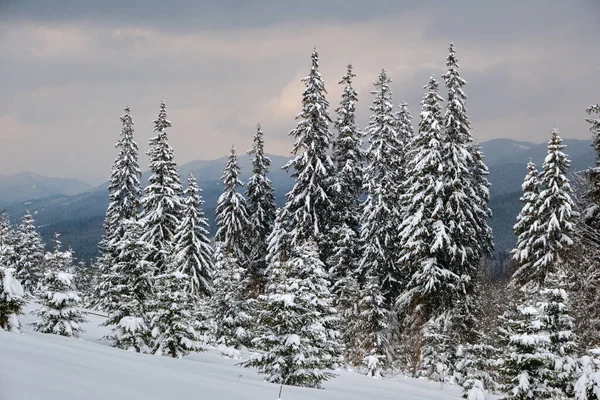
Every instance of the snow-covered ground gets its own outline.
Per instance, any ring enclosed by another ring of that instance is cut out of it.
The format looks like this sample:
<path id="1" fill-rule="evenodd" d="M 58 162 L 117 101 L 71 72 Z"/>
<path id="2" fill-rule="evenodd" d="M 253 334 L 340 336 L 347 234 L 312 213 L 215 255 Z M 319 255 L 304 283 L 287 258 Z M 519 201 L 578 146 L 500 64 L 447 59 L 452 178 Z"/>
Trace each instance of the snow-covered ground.
<path id="1" fill-rule="evenodd" d="M 224 358 L 215 350 L 199 353 L 180 359 L 132 353 L 106 346 L 99 339 L 107 332 L 106 328 L 97 326 L 104 320 L 99 315 L 88 315 L 89 323 L 85 324 L 86 333 L 78 340 L 33 332 L 25 325 L 22 334 L 0 332 L 0 400 L 56 400 L 87 399 L 117 400 L 188 399 L 194 398 L 228 400 L 239 399 L 276 400 L 279 392 L 279 386 L 265 382 L 254 370 L 236 366 L 237 361 Z M 339 377 L 325 383 L 323 390 L 292 387 L 284 387 L 281 396 L 281 400 L 318 399 L 358 400 L 362 399 L 385 400 L 396 400 L 457 399 L 461 397 L 459 388 L 417 379 L 399 377 L 391 379 L 376 380 L 353 372 L 338 371 Z M 19 317 L 23 324 L 31 322 L 33 317 L 26 315 Z"/>

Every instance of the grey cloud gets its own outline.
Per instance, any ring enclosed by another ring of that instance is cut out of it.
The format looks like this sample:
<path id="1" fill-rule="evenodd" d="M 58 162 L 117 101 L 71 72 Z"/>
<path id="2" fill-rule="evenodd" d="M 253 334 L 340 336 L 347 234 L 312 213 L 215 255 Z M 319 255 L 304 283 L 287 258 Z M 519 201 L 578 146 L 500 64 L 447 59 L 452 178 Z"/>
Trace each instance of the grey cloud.
<path id="1" fill-rule="evenodd" d="M 478 2 L 474 1 L 430 2 L 415 7 L 415 2 L 381 1 L 230 2 L 220 3 L 146 1 L 142 3 L 111 0 L 100 2 L 61 1 L 60 5 L 24 0 L 0 3 L 0 62 L 0 136 L 6 144 L 0 148 L 0 173 L 9 173 L 27 169 L 52 175 L 82 177 L 98 182 L 106 178 L 114 155 L 113 145 L 120 128 L 119 116 L 125 104 L 130 104 L 136 125 L 136 137 L 143 151 L 151 134 L 160 99 L 165 98 L 173 127 L 169 134 L 179 162 L 224 156 L 233 142 L 241 152 L 249 149 L 257 120 L 263 123 L 269 152 L 287 155 L 293 141 L 286 135 L 295 124 L 294 117 L 300 110 L 301 78 L 308 72 L 310 50 L 318 45 L 332 113 L 338 103 L 340 79 L 347 61 L 355 63 L 360 94 L 359 121 L 363 128 L 368 123 L 371 83 L 382 66 L 388 69 L 393 79 L 394 104 L 407 100 L 416 126 L 424 84 L 432 72 L 441 80 L 449 40 L 455 40 L 463 76 L 470 82 L 465 89 L 475 134 L 481 141 L 497 137 L 521 138 L 538 142 L 545 141 L 553 125 L 557 123 L 565 137 L 588 138 L 583 109 L 600 94 L 600 55 L 594 50 L 600 27 L 595 23 L 600 12 L 593 1 L 556 2 Z M 143 155 L 140 164 L 148 164 Z"/>

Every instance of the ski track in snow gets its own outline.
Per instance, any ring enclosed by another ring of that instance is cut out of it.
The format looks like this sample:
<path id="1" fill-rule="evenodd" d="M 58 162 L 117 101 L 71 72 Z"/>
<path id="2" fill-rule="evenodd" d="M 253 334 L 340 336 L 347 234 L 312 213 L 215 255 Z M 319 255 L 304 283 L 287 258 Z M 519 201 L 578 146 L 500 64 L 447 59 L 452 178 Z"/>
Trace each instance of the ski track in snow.
<path id="1" fill-rule="evenodd" d="M 264 382 L 254 369 L 248 369 L 235 365 L 240 361 L 223 358 L 216 349 L 210 349 L 206 352 L 192 354 L 182 359 L 132 353 L 107 346 L 100 338 L 108 332 L 108 328 L 97 326 L 105 319 L 97 314 L 88 314 L 89 323 L 84 324 L 85 333 L 77 339 L 33 332 L 28 324 L 36 318 L 28 314 L 33 308 L 30 303 L 20 318 L 23 334 L 0 332 L 0 400 L 54 400 L 97 399 L 126 400 L 181 399 L 195 398 L 228 400 L 241 399 L 276 400 L 279 392 L 279 385 Z M 450 385 L 443 385 L 425 380 L 399 377 L 379 380 L 351 372 L 337 371 L 338 377 L 324 383 L 324 390 L 283 386 L 281 400 L 319 399 L 346 400 L 371 399 L 376 400 L 393 400 L 460 399 L 460 388 Z"/>

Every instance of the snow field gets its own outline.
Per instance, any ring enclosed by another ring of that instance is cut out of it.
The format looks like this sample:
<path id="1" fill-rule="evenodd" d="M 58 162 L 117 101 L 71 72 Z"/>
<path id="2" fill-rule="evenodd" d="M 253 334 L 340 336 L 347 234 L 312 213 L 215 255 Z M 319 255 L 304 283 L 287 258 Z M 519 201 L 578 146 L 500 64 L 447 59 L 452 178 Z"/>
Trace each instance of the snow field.
<path id="1" fill-rule="evenodd" d="M 224 359 L 215 348 L 202 353 L 194 353 L 182 359 L 133 353 L 107 346 L 99 339 L 109 331 L 104 327 L 99 327 L 105 318 L 94 314 L 88 314 L 89 322 L 84 324 L 85 333 L 78 339 L 33 332 L 28 325 L 36 317 L 26 314 L 19 317 L 23 327 L 23 334 L 0 332 L 0 400 L 34 400 L 107 399 L 124 400 L 183 399 L 194 398 L 228 400 L 251 399 L 276 400 L 279 393 L 279 385 L 267 383 L 253 370 L 237 366 L 239 360 Z M 425 380 L 399 377 L 387 379 L 375 379 L 347 371 L 336 371 L 338 377 L 324 383 L 324 390 L 283 386 L 281 400 L 320 399 L 357 400 L 361 399 L 398 400 L 461 399 L 459 387 L 430 382 Z M 26 313 L 30 312 L 34 307 L 30 302 L 26 308 Z"/>

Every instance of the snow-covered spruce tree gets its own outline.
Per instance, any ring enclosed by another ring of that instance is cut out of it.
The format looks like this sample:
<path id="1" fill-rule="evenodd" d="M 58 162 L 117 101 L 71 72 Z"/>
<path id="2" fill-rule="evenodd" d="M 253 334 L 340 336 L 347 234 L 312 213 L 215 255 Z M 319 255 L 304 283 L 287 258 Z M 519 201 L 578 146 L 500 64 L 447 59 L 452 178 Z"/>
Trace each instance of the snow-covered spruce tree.
<path id="1" fill-rule="evenodd" d="M 592 146 L 596 153 L 596 166 L 589 168 L 586 172 L 586 178 L 590 184 L 589 189 L 585 195 L 590 204 L 584 213 L 584 217 L 588 225 L 596 229 L 600 229 L 600 104 L 596 104 L 587 108 L 586 112 L 591 116 L 585 120 L 590 124 L 590 130 L 592 133 Z M 596 118 L 592 118 L 592 113 L 599 114 Z"/>
<path id="2" fill-rule="evenodd" d="M 213 257 L 213 250 L 207 229 L 208 225 L 202 206 L 204 202 L 194 176 L 190 173 L 188 180 L 188 186 L 185 191 L 186 197 L 184 201 L 183 219 L 181 221 L 174 239 L 174 261 L 178 271 L 187 276 L 189 280 L 185 289 L 197 297 L 207 297 L 213 293 L 212 278 L 214 270 Z"/>
<path id="3" fill-rule="evenodd" d="M 596 348 L 588 352 L 588 354 L 583 356 L 580 361 L 581 367 L 581 373 L 575 384 L 575 400 L 596 400 L 600 399 L 600 348 Z"/>
<path id="4" fill-rule="evenodd" d="M 422 355 L 420 375 L 427 377 L 433 381 L 444 382 L 452 375 L 453 364 L 456 348 L 452 347 L 450 335 L 451 312 L 444 312 L 438 316 L 432 317 L 425 323 L 422 329 Z"/>
<path id="5" fill-rule="evenodd" d="M 474 344 L 467 344 L 461 347 L 457 355 L 459 359 L 456 369 L 460 376 L 460 383 L 463 389 L 463 398 L 471 400 L 485 400 L 487 392 L 492 392 L 496 390 L 497 386 L 496 382 L 497 378 L 496 367 L 498 349 L 493 346 L 485 343 L 490 339 L 480 337 Z"/>
<path id="6" fill-rule="evenodd" d="M 464 308 L 477 310 L 477 321 L 474 329 L 466 335 L 461 333 L 460 329 L 466 327 L 471 329 L 471 322 L 463 323 L 461 316 L 453 325 L 458 325 L 459 335 L 457 335 L 463 342 L 456 347 L 453 378 L 457 384 L 462 386 L 464 399 L 485 399 L 488 393 L 495 393 L 498 389 L 499 379 L 498 368 L 500 364 L 499 359 L 501 355 L 502 346 L 497 343 L 503 339 L 497 327 L 503 309 L 497 306 L 498 297 L 494 297 L 488 286 L 489 282 L 486 278 L 479 278 L 476 287 L 476 294 L 471 299 L 477 302 Z M 486 309 L 491 303 L 493 310 Z"/>
<path id="7" fill-rule="evenodd" d="M 151 245 L 142 239 L 142 235 L 144 227 L 142 223 L 134 219 L 126 219 L 121 221 L 125 234 L 115 246 L 119 253 L 106 274 L 106 282 L 111 282 L 105 297 L 111 301 L 106 308 L 109 315 L 103 325 L 112 327 L 111 332 L 104 338 L 114 347 L 137 352 L 149 352 L 153 346 L 149 328 L 149 316 L 147 312 L 147 303 L 152 291 L 152 280 L 153 272 L 152 263 L 144 258 L 152 250 Z"/>
<path id="8" fill-rule="evenodd" d="M 540 317 L 538 309 L 532 305 L 528 305 L 529 301 L 525 300 L 519 307 L 515 317 L 506 320 L 506 330 L 509 334 L 509 342 L 504 361 L 500 373 L 504 383 L 500 388 L 504 394 L 503 399 L 513 399 L 517 400 L 530 399 L 552 399 L 552 390 L 547 383 L 552 373 L 548 362 L 553 356 L 549 353 L 550 339 L 548 333 L 544 331 L 544 324 Z"/>
<path id="9" fill-rule="evenodd" d="M 514 282 L 527 283 L 527 279 L 534 262 L 539 258 L 539 246 L 536 241 L 540 234 L 540 223 L 538 216 L 540 201 L 540 182 L 537 170 L 534 163 L 530 160 L 527 166 L 528 171 L 522 185 L 522 193 L 521 202 L 524 203 L 521 211 L 517 218 L 517 223 L 512 227 L 517 239 L 517 246 L 512 252 L 513 259 L 517 261 L 519 268 L 513 276 Z"/>
<path id="10" fill-rule="evenodd" d="M 251 335 L 249 329 L 252 319 L 248 300 L 249 296 L 250 280 L 248 268 L 248 234 L 251 230 L 248 218 L 248 213 L 245 199 L 236 189 L 243 184 L 239 179 L 240 170 L 234 148 L 232 147 L 222 178 L 224 186 L 223 192 L 219 198 L 216 211 L 216 218 L 218 229 L 216 234 L 217 248 L 215 252 L 215 294 L 212 299 L 212 312 L 215 325 L 215 337 L 218 344 L 222 346 L 223 353 L 237 358 L 237 354 L 233 349 L 242 349 L 250 345 Z"/>
<path id="11" fill-rule="evenodd" d="M 454 47 L 451 42 L 447 62 L 447 72 L 443 75 L 449 95 L 444 115 L 444 125 L 445 131 L 443 147 L 445 175 L 445 199 L 444 206 L 446 214 L 445 225 L 451 229 L 448 233 L 451 240 L 449 244 L 450 256 L 446 261 L 449 269 L 460 278 L 457 288 L 462 297 L 467 296 L 472 290 L 478 268 L 483 256 L 491 251 L 491 238 L 487 220 L 489 212 L 485 198 L 481 198 L 484 188 L 485 176 L 483 160 L 476 160 L 478 148 L 474 143 L 470 130 L 470 123 L 465 109 L 466 96 L 463 89 L 467 82 L 460 76 Z"/>
<path id="12" fill-rule="evenodd" d="M 250 240 L 249 265 L 252 282 L 253 297 L 264 291 L 266 263 L 265 258 L 267 247 L 267 239 L 273 227 L 277 207 L 275 201 L 275 195 L 271 180 L 267 177 L 272 161 L 265 155 L 263 133 L 259 123 L 254 137 L 252 150 L 247 153 L 253 157 L 253 174 L 248 181 L 246 195 L 248 206 L 248 217 L 252 232 L 252 236 Z"/>
<path id="13" fill-rule="evenodd" d="M 246 268 L 242 267 L 232 253 L 226 251 L 222 243 L 218 243 L 215 255 L 215 294 L 211 297 L 212 314 L 215 325 L 214 337 L 223 354 L 235 358 L 239 357 L 237 350 L 250 346 L 252 338 L 251 326 L 253 322 L 251 310 L 251 305 L 248 301 L 247 287 L 249 287 Z"/>
<path id="14" fill-rule="evenodd" d="M 385 299 L 381 292 L 380 278 L 374 269 L 368 269 L 366 277 L 358 298 L 358 311 L 357 324 L 350 329 L 351 332 L 346 332 L 346 337 L 350 333 L 357 335 L 355 339 L 357 347 L 356 349 L 349 350 L 351 354 L 358 351 L 362 352 L 362 363 L 367 366 L 367 375 L 378 378 L 382 376 L 382 371 L 386 369 L 392 356 L 389 339 L 389 324 L 390 316 L 385 304 Z"/>
<path id="15" fill-rule="evenodd" d="M 33 217 L 28 209 L 26 209 L 22 222 L 19 226 L 17 233 L 18 238 L 15 251 L 17 255 L 16 270 L 16 277 L 21 283 L 25 291 L 30 293 L 37 289 L 43 275 L 42 266 L 44 255 L 44 245 L 41 238 L 34 225 L 34 221 Z"/>
<path id="16" fill-rule="evenodd" d="M 157 355 L 163 355 L 175 358 L 180 358 L 192 352 L 201 350 L 198 344 L 198 335 L 193 326 L 193 319 L 195 302 L 194 295 L 187 290 L 190 279 L 187 275 L 176 270 L 175 271 L 154 277 L 156 280 L 153 299 L 148 306 L 152 310 L 150 326 L 154 344 L 153 353 Z M 173 269 L 177 268 L 176 264 Z"/>
<path id="17" fill-rule="evenodd" d="M 375 97 L 373 104 L 369 109 L 373 112 L 367 129 L 369 144 L 367 155 L 368 162 L 365 171 L 365 182 L 364 189 L 368 195 L 362 205 L 361 250 L 361 259 L 359 265 L 360 274 L 363 278 L 369 268 L 373 268 L 379 276 L 382 287 L 382 293 L 386 300 L 386 306 L 390 306 L 397 297 L 403 284 L 396 255 L 394 251 L 400 220 L 400 203 L 399 194 L 397 190 L 400 161 L 397 150 L 402 147 L 395 129 L 396 121 L 393 113 L 392 94 L 388 84 L 392 81 L 388 77 L 386 71 L 382 70 L 374 84 L 376 88 L 371 92 Z"/>
<path id="18" fill-rule="evenodd" d="M 108 189 L 110 202 L 107 208 L 104 224 L 104 235 L 99 245 L 99 251 L 100 255 L 97 262 L 100 275 L 99 285 L 96 289 L 96 297 L 95 302 L 98 308 L 105 309 L 111 301 L 105 296 L 111 283 L 106 280 L 110 269 L 118 255 L 117 244 L 124 235 L 124 227 L 120 222 L 125 219 L 136 218 L 139 211 L 139 204 L 142 191 L 140 184 L 141 172 L 138 162 L 138 146 L 133 138 L 134 126 L 129 107 L 125 107 L 125 114 L 121 116 L 122 127 L 119 138 L 115 146 L 120 150 L 112 166 Z"/>
<path id="19" fill-rule="evenodd" d="M 426 93 L 422 101 L 422 110 L 418 133 L 411 142 L 406 174 L 406 192 L 401 196 L 404 217 L 400 224 L 400 257 L 399 261 L 409 278 L 406 288 L 398 299 L 397 304 L 405 316 L 407 328 L 417 336 L 421 336 L 423 326 L 434 315 L 438 315 L 449 308 L 459 277 L 455 272 L 449 270 L 447 262 L 451 257 L 449 252 L 452 241 L 450 237 L 450 227 L 446 225 L 447 218 L 444 206 L 444 160 L 442 144 L 442 108 L 440 104 L 443 99 L 437 94 L 438 84 L 433 75 L 425 87 Z M 418 345 L 414 350 L 417 354 L 414 358 L 420 358 L 420 349 Z"/>
<path id="20" fill-rule="evenodd" d="M 315 48 L 311 57 L 312 63 L 311 70 L 308 76 L 302 79 L 306 87 L 302 95 L 302 111 L 297 115 L 298 125 L 288 134 L 296 139 L 292 153 L 296 156 L 285 165 L 284 169 L 293 171 L 291 175 L 295 178 L 295 183 L 292 189 L 287 195 L 286 209 L 291 221 L 291 242 L 295 245 L 311 238 L 316 239 L 322 261 L 327 262 L 333 248 L 330 228 L 333 219 L 334 183 L 335 166 L 329 154 L 333 138 L 328 125 L 331 121 L 328 110 L 329 104 L 325 97 L 326 92 L 324 83 L 318 70 L 319 64 L 318 54 Z"/>
<path id="21" fill-rule="evenodd" d="M 75 287 L 80 291 L 82 298 L 84 308 L 93 307 L 96 303 L 94 296 L 97 294 L 96 289 L 98 285 L 98 272 L 97 264 L 88 264 L 84 261 L 79 261 L 75 274 Z"/>
<path id="22" fill-rule="evenodd" d="M 216 211 L 216 220 L 218 229 L 214 240 L 222 244 L 222 250 L 231 257 L 236 258 L 241 267 L 246 268 L 245 276 L 247 272 L 248 240 L 248 236 L 252 229 L 248 216 L 248 211 L 246 201 L 242 194 L 236 190 L 243 185 L 239 178 L 240 170 L 233 145 L 221 178 L 223 182 L 223 192 L 218 200 Z"/>
<path id="23" fill-rule="evenodd" d="M 267 266 L 266 275 L 269 276 L 269 268 L 276 263 L 284 263 L 292 256 L 292 252 L 290 240 L 290 220 L 287 216 L 285 208 L 277 208 L 273 229 L 267 239 L 267 253 L 266 258 Z"/>
<path id="24" fill-rule="evenodd" d="M 575 180 L 577 208 L 581 213 L 576 229 L 576 246 L 569 257 L 571 268 L 570 274 L 575 285 L 571 289 L 573 296 L 572 301 L 575 311 L 576 330 L 578 337 L 579 346 L 583 350 L 600 346 L 600 269 L 597 265 L 600 265 L 600 115 L 596 118 L 591 118 L 594 113 L 600 114 L 600 105 L 592 105 L 586 110 L 590 115 L 589 121 L 593 139 L 592 146 L 596 152 L 596 165 L 588 169 L 585 174 L 585 179 L 581 181 Z"/>
<path id="25" fill-rule="evenodd" d="M 567 256 L 574 244 L 574 232 L 576 219 L 578 214 L 574 207 L 572 196 L 573 192 L 566 174 L 570 165 L 570 161 L 567 155 L 561 151 L 565 148 L 556 128 L 554 129 L 548 147 L 548 154 L 543 165 L 543 170 L 540 181 L 542 188 L 539 198 L 538 219 L 540 233 L 533 244 L 536 254 L 540 254 L 533 262 L 529 271 L 522 271 L 528 281 L 534 280 L 542 286 L 548 274 L 556 270 L 557 265 L 565 265 Z"/>
<path id="26" fill-rule="evenodd" d="M 398 149 L 402 167 L 401 169 L 402 177 L 403 179 L 405 177 L 404 173 L 406 168 L 407 158 L 407 153 L 409 150 L 411 141 L 414 136 L 414 130 L 412 124 L 412 116 L 409 111 L 407 102 L 404 102 L 399 105 L 398 110 L 395 115 L 397 122 L 397 131 L 399 143 L 402 145 L 402 149 Z"/>
<path id="27" fill-rule="evenodd" d="M 72 256 L 70 251 L 62 252 L 61 244 L 56 233 L 55 238 L 56 245 L 54 252 L 45 254 L 46 268 L 40 290 L 42 307 L 33 313 L 40 318 L 32 324 L 34 330 L 43 333 L 50 333 L 65 336 L 77 336 L 84 331 L 80 324 L 86 322 L 85 313 L 80 309 L 81 299 L 74 285 L 74 276 L 72 272 Z"/>
<path id="28" fill-rule="evenodd" d="M 18 256 L 15 250 L 18 246 L 18 236 L 10 221 L 9 217 L 5 209 L 0 212 L 0 247 L 6 251 L 1 256 L 3 261 L 2 261 L 5 266 L 12 268 L 16 268 Z"/>
<path id="29" fill-rule="evenodd" d="M 19 331 L 20 325 L 17 316 L 22 314 L 22 308 L 25 303 L 24 298 L 24 291 L 19 281 L 14 277 L 15 269 L 7 264 L 12 254 L 13 250 L 8 246 L 0 244 L 0 331 Z"/>
<path id="30" fill-rule="evenodd" d="M 563 271 L 559 270 L 548 275 L 546 279 L 546 285 L 540 292 L 542 297 L 538 307 L 540 311 L 540 317 L 549 335 L 550 343 L 548 349 L 552 355 L 551 364 L 551 373 L 548 379 L 548 385 L 554 392 L 557 397 L 564 398 L 572 398 L 574 393 L 573 386 L 577 371 L 576 348 L 573 319 L 571 315 L 571 309 L 567 287 L 567 276 Z"/>
<path id="31" fill-rule="evenodd" d="M 473 161 L 471 168 L 471 181 L 478 203 L 473 211 L 476 219 L 477 239 L 479 245 L 477 257 L 480 263 L 484 257 L 492 257 L 494 244 L 493 243 L 493 236 L 491 228 L 487 223 L 492 216 L 492 212 L 489 206 L 490 194 L 490 183 L 487 178 L 489 174 L 489 170 L 485 162 L 485 157 L 479 143 L 474 139 L 469 149 L 471 153 Z"/>
<path id="32" fill-rule="evenodd" d="M 362 147 L 362 139 L 364 135 L 356 123 L 356 105 L 359 96 L 352 85 L 354 76 L 352 64 L 348 64 L 346 74 L 339 83 L 344 85 L 340 105 L 336 110 L 338 117 L 335 123 L 338 133 L 333 143 L 333 152 L 332 157 L 336 168 L 335 183 L 335 199 L 331 236 L 333 243 L 332 253 L 328 263 L 330 267 L 329 273 L 333 282 L 332 291 L 336 296 L 338 309 L 342 314 L 354 305 L 350 297 L 355 296 L 356 289 L 355 274 L 359 259 L 359 234 L 360 220 L 359 204 L 364 173 L 364 163 L 366 154 Z"/>
<path id="33" fill-rule="evenodd" d="M 146 259 L 152 263 L 156 274 L 164 273 L 171 253 L 173 240 L 182 217 L 183 207 L 182 201 L 183 195 L 183 190 L 173 151 L 168 142 L 167 129 L 172 124 L 167 119 L 166 104 L 162 101 L 158 117 L 154 122 L 154 131 L 158 135 L 150 139 L 149 145 L 151 146 L 147 153 L 150 158 L 150 169 L 152 173 L 149 179 L 149 183 L 144 190 L 145 194 L 141 201 L 143 210 L 140 217 L 144 225 L 144 231 L 141 239 L 151 245 L 151 251 L 146 255 Z"/>
<path id="34" fill-rule="evenodd" d="M 268 381 L 281 384 L 310 387 L 320 387 L 322 382 L 335 376 L 328 369 L 332 368 L 340 357 L 339 334 L 335 329 L 337 319 L 335 310 L 332 306 L 333 298 L 329 292 L 329 284 L 323 263 L 319 259 L 317 248 L 314 242 L 310 241 L 297 247 L 294 251 L 295 256 L 287 262 L 282 260 L 270 264 L 268 284 L 264 295 L 259 296 L 258 306 L 258 335 L 253 341 L 256 347 L 265 352 L 242 364 L 247 367 L 257 367 L 260 373 L 266 375 Z"/>

